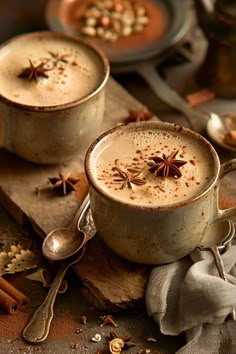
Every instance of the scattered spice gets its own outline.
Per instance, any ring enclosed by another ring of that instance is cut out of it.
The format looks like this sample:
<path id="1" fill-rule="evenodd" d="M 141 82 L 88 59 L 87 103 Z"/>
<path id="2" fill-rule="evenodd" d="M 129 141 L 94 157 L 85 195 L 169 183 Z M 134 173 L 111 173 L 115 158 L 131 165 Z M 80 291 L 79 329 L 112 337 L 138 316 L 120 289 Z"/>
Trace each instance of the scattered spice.
<path id="1" fill-rule="evenodd" d="M 107 315 L 99 317 L 101 318 L 101 322 L 100 327 L 102 327 L 109 324 L 113 325 L 114 327 L 118 327 L 118 326 L 111 315 Z"/>
<path id="2" fill-rule="evenodd" d="M 82 315 L 81 318 L 81 323 L 85 325 L 87 324 L 87 317 L 84 315 Z"/>
<path id="3" fill-rule="evenodd" d="M 79 180 L 79 178 L 77 177 L 71 176 L 71 173 L 68 173 L 65 177 L 61 174 L 59 174 L 59 177 L 53 177 L 49 178 L 49 180 L 53 186 L 52 185 L 52 190 L 57 190 L 63 195 L 67 195 L 69 192 L 77 190 L 76 186 L 75 185 Z"/>
<path id="4" fill-rule="evenodd" d="M 76 328 L 76 331 L 74 331 L 78 334 L 83 333 L 83 329 L 81 328 Z"/>
<path id="5" fill-rule="evenodd" d="M 100 342 L 102 338 L 100 334 L 96 333 L 91 339 L 93 342 Z"/>
<path id="6" fill-rule="evenodd" d="M 132 189 L 132 184 L 138 185 L 142 185 L 146 183 L 145 181 L 139 178 L 138 177 L 142 171 L 142 170 L 132 173 L 121 170 L 119 167 L 114 167 L 114 170 L 117 170 L 119 178 L 114 179 L 115 182 L 123 182 L 120 188 L 120 189 L 124 189 L 126 187 Z"/>
<path id="7" fill-rule="evenodd" d="M 137 122 L 146 121 L 150 119 L 155 115 L 146 108 L 148 107 L 142 107 L 141 109 L 137 110 L 129 110 L 129 116 L 125 118 L 124 119 L 124 123 L 127 124 L 133 122 Z"/>
<path id="8" fill-rule="evenodd" d="M 43 62 L 35 66 L 34 65 L 30 59 L 29 60 L 30 66 L 24 69 L 18 76 L 20 78 L 27 78 L 29 82 L 30 81 L 33 80 L 36 82 L 38 81 L 38 77 L 42 76 L 40 77 L 48 78 L 46 71 L 50 70 L 46 68 L 45 67 L 45 63 Z"/>
<path id="9" fill-rule="evenodd" d="M 111 354 L 116 354 L 120 353 L 122 349 L 124 346 L 124 341 L 120 338 L 116 338 L 112 339 L 109 343 L 109 350 Z"/>
<path id="10" fill-rule="evenodd" d="M 122 345 L 123 342 L 123 345 L 121 349 L 123 348 L 126 349 L 135 346 L 135 344 L 129 340 L 131 339 L 130 336 L 127 335 L 120 337 L 114 332 L 110 332 L 110 336 L 111 340 L 109 343 L 109 349 L 114 346 Z M 112 350 L 111 353 L 113 353 Z"/>
<path id="11" fill-rule="evenodd" d="M 167 157 L 164 153 L 162 158 L 158 156 L 150 157 L 151 163 L 152 164 L 148 171 L 152 172 L 155 176 L 161 175 L 164 179 L 170 175 L 178 178 L 182 176 L 180 169 L 180 167 L 187 163 L 186 161 L 180 160 L 175 159 L 176 156 L 178 152 L 178 151 L 179 150 L 175 151 L 169 156 Z"/>
<path id="12" fill-rule="evenodd" d="M 77 343 L 73 344 L 71 344 L 71 348 L 74 349 L 79 349 L 79 344 Z"/>

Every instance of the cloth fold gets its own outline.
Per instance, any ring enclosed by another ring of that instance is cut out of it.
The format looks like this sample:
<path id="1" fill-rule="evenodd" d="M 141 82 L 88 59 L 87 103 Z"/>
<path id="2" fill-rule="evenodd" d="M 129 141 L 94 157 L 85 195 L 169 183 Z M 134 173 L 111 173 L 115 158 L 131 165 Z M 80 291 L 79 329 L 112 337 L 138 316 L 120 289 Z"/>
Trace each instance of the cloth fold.
<path id="1" fill-rule="evenodd" d="M 236 354 L 236 323 L 232 319 L 232 314 L 236 306 L 236 245 L 232 245 L 220 257 L 223 269 L 220 270 L 213 249 L 202 250 L 197 248 L 191 255 L 173 263 L 154 267 L 151 272 L 146 291 L 146 304 L 148 315 L 152 317 L 159 325 L 161 332 L 166 335 L 178 335 L 184 331 L 186 335 L 187 344 L 176 353 L 185 354 L 197 354 L 201 353 L 212 354 Z"/>

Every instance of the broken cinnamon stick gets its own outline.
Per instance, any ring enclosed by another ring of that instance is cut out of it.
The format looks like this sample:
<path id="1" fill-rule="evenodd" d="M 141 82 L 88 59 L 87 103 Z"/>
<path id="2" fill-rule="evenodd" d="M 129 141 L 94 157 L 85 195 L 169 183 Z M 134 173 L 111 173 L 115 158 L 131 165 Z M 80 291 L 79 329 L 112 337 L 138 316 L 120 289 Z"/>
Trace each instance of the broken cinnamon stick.
<path id="1" fill-rule="evenodd" d="M 196 92 L 189 94 L 185 96 L 186 99 L 191 106 L 195 106 L 205 103 L 214 99 L 215 97 L 215 93 L 206 88 L 205 88 Z"/>
<path id="2" fill-rule="evenodd" d="M 0 290 L 4 291 L 6 293 L 13 299 L 17 302 L 18 306 L 20 309 L 24 309 L 27 304 L 29 303 L 29 298 L 20 291 L 17 289 L 15 287 L 2 277 L 0 277 Z M 2 296 L 4 297 L 3 294 Z M 1 293 L 0 295 L 1 297 Z"/>
<path id="3" fill-rule="evenodd" d="M 4 291 L 5 290 L 0 289 L 0 307 L 4 309 L 8 314 L 15 314 L 18 310 L 18 308 L 17 301 L 14 299 Z"/>

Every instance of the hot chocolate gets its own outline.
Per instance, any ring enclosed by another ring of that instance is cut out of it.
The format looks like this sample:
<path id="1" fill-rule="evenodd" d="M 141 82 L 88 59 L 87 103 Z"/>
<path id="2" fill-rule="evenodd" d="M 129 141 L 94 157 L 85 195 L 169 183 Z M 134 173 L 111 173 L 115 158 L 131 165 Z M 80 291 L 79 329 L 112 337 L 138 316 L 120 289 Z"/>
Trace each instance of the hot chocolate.
<path id="1" fill-rule="evenodd" d="M 7 43 L 0 48 L 0 95 L 12 101 L 25 105 L 43 107 L 55 106 L 73 102 L 77 100 L 82 99 L 92 93 L 101 84 L 104 74 L 104 65 L 100 57 L 94 49 L 82 42 L 67 38 L 53 35 L 43 35 L 33 36 L 29 35 L 25 35 L 23 41 L 20 35 L 16 40 Z M 45 75 L 39 76 L 36 81 L 34 78 L 20 77 L 24 70 L 31 67 L 32 64 L 35 67 L 41 64 L 45 71 Z"/>
<path id="2" fill-rule="evenodd" d="M 113 134 L 106 135 L 102 138 L 93 151 L 90 160 L 91 175 L 93 176 L 94 184 L 99 186 L 105 194 L 114 199 L 126 203 L 140 206 L 157 207 L 163 207 L 183 202 L 199 195 L 207 189 L 212 182 L 215 174 L 215 163 L 208 145 L 204 141 L 204 139 L 195 139 L 194 134 L 190 131 L 181 131 L 169 129 L 167 125 L 162 128 L 158 126 L 147 125 L 144 127 L 135 123 L 129 125 L 129 129 L 121 127 L 113 132 Z M 156 158 L 166 160 L 174 151 L 176 154 L 175 159 L 183 161 L 178 169 L 181 173 L 181 177 L 170 175 L 164 178 L 162 174 L 156 176 L 151 167 L 155 165 Z"/>

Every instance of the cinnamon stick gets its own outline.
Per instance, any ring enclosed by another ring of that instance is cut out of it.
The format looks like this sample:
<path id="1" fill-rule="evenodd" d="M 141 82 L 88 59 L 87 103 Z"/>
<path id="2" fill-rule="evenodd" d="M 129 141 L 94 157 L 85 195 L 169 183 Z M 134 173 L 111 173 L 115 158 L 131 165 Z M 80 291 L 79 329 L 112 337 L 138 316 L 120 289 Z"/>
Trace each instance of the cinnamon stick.
<path id="1" fill-rule="evenodd" d="M 188 102 L 191 106 L 196 106 L 209 101 L 213 100 L 215 97 L 215 93 L 206 88 L 205 88 L 196 92 L 186 95 L 185 97 Z"/>
<path id="2" fill-rule="evenodd" d="M 29 298 L 20 291 L 17 289 L 15 287 L 2 277 L 0 275 L 0 290 L 4 291 L 6 293 L 13 299 L 17 302 L 18 306 L 20 309 L 24 309 L 25 307 L 29 302 Z M 1 298 L 1 294 L 0 292 L 0 296 Z M 4 297 L 3 294 L 2 296 Z"/>
<path id="3" fill-rule="evenodd" d="M 0 307 L 4 309 L 7 313 L 11 314 L 15 314 L 18 310 L 18 305 L 16 300 L 14 299 L 4 291 L 1 288 L 0 290 Z"/>

